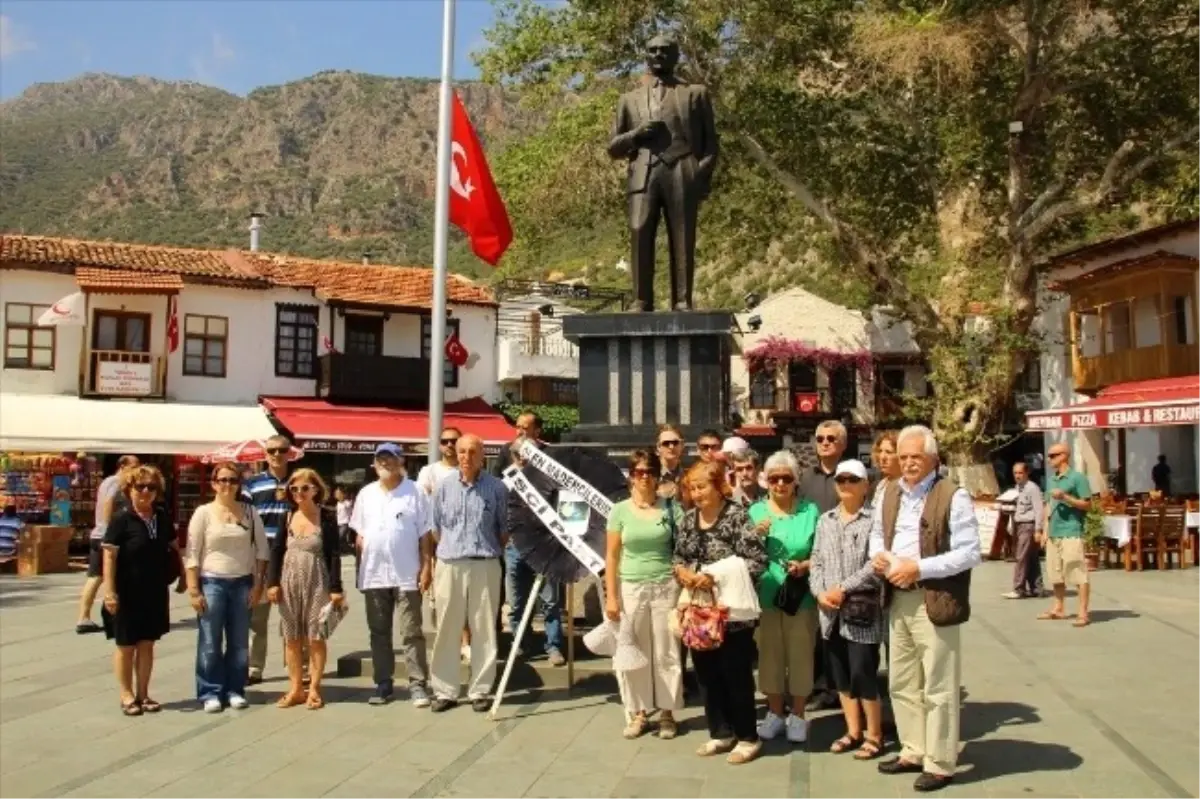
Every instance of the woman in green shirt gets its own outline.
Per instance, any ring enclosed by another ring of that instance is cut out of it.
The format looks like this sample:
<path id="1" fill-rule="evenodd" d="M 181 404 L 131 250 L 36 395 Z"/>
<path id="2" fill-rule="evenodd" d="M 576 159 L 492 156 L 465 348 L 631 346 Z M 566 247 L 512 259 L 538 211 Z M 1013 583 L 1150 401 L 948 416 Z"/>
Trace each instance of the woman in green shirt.
<path id="1" fill-rule="evenodd" d="M 779 451 L 768 458 L 764 468 L 768 485 L 768 497 L 751 505 L 748 511 L 751 521 L 765 538 L 768 566 L 758 585 L 759 602 L 762 608 L 758 633 L 759 659 L 759 688 L 767 697 L 768 713 L 758 727 L 760 738 L 769 740 L 784 732 L 791 743 L 804 743 L 807 738 L 807 723 L 804 718 L 805 704 L 813 686 L 813 655 L 818 624 L 815 599 L 808 588 L 808 574 L 819 513 L 816 504 L 797 496 L 800 468 L 796 458 L 788 451 Z M 791 715 L 786 714 L 783 702 L 784 691 L 792 697 Z"/>
<path id="2" fill-rule="evenodd" d="M 664 739 L 674 738 L 679 732 L 672 712 L 682 708 L 682 670 L 678 643 L 669 627 L 670 614 L 674 611 L 680 590 L 673 573 L 672 561 L 674 533 L 682 515 L 678 502 L 657 496 L 661 466 L 658 456 L 647 450 L 636 450 L 630 457 L 628 470 L 631 498 L 615 504 L 608 519 L 605 583 L 606 591 L 606 616 L 613 621 L 620 621 L 622 615 L 629 617 L 636 646 L 650 662 L 642 669 L 618 672 L 618 683 L 628 722 L 623 734 L 627 738 L 637 738 L 646 731 L 648 714 L 657 708 L 661 713 L 657 736 Z"/>

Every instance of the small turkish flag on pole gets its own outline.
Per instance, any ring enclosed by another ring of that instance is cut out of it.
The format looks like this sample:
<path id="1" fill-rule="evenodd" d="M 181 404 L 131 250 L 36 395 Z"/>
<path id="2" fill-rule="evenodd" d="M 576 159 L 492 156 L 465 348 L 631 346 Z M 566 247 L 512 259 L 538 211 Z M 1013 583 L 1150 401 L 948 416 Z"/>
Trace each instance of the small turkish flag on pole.
<path id="1" fill-rule="evenodd" d="M 459 96 L 456 91 L 453 95 L 453 103 L 449 219 L 469 237 L 473 253 L 494 267 L 511 242 L 513 234 L 506 209 L 493 180 L 482 148 Z"/>
<path id="2" fill-rule="evenodd" d="M 177 309 L 178 300 L 177 296 L 172 295 L 170 299 L 169 317 L 167 327 L 167 334 L 168 352 L 173 353 L 179 348 L 179 325 Z"/>
<path id="3" fill-rule="evenodd" d="M 455 367 L 461 367 L 465 365 L 470 356 L 469 352 L 462 343 L 458 335 L 457 331 L 452 331 L 445 341 L 445 353 L 447 358 Z"/>

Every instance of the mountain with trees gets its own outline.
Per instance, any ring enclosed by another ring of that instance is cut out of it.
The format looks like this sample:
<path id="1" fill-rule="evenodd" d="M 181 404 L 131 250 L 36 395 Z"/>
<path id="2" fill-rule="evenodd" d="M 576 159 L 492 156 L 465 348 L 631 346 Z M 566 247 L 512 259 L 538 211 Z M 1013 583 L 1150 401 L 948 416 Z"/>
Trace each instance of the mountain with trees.
<path id="1" fill-rule="evenodd" d="M 711 197 L 700 215 L 698 292 L 712 304 L 738 304 L 742 292 L 798 284 L 843 303 L 883 303 L 908 321 L 929 361 L 936 396 L 926 408 L 947 454 L 967 482 L 988 481 L 987 457 L 1018 376 L 1039 350 L 1035 327 L 1038 258 L 1073 243 L 1197 213 L 1197 19 L 1194 2 L 1182 0 L 837 0 L 614 0 L 547 5 L 531 0 L 503 0 L 480 60 L 485 79 L 516 93 L 532 108 L 554 108 L 548 127 L 504 152 L 499 167 L 518 233 L 506 270 L 562 262 L 585 268 L 568 244 L 589 235 L 611 256 L 625 247 L 624 233 L 608 224 L 621 218 L 621 168 L 603 153 L 618 83 L 631 87 L 642 72 L 641 45 L 657 32 L 672 31 L 681 43 L 683 75 L 710 88 L 722 138 L 722 156 Z M 990 323 L 981 327 L 967 321 L 982 305 Z"/>

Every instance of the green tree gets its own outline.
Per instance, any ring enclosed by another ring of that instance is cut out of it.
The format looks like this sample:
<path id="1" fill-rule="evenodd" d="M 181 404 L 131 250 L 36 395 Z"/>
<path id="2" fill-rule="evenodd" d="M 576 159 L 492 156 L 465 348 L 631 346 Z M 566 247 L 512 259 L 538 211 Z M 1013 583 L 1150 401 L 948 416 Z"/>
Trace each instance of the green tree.
<path id="1" fill-rule="evenodd" d="M 662 28 L 674 31 L 682 44 L 684 76 L 710 86 L 723 149 L 714 196 L 701 221 L 703 258 L 735 265 L 781 248 L 796 255 L 818 251 L 832 270 L 823 279 L 868 302 L 886 304 L 909 322 L 930 363 L 935 427 L 950 459 L 968 485 L 992 482 L 985 458 L 1021 370 L 1036 352 L 1036 259 L 1067 242 L 1196 211 L 1197 21 L 1194 2 L 1169 0 L 579 0 L 547 7 L 532 0 L 503 0 L 479 60 L 485 79 L 507 84 L 533 104 L 556 103 L 628 81 L 640 71 L 640 45 Z M 612 211 L 613 173 L 597 154 L 604 142 L 592 113 L 586 161 L 570 161 L 570 196 L 559 183 L 560 156 L 553 146 L 512 152 L 523 161 L 522 203 L 576 221 Z M 985 302 L 989 321 L 983 336 L 970 321 L 973 306 Z M 544 205 L 550 196 L 566 206 Z"/>

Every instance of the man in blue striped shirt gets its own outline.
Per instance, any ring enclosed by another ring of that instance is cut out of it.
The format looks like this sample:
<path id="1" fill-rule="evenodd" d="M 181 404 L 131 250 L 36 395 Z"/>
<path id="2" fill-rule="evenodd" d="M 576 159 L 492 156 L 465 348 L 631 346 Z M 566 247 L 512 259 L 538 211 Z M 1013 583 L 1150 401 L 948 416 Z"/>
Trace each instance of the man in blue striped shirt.
<path id="1" fill-rule="evenodd" d="M 432 526 L 438 543 L 433 583 L 437 625 L 431 669 L 431 685 L 436 696 L 431 709 L 439 713 L 457 705 L 460 683 L 460 635 L 465 621 L 471 634 L 471 658 L 468 696 L 476 712 L 486 712 L 491 705 L 487 697 L 495 679 L 497 655 L 495 620 L 501 597 L 501 568 L 499 560 L 506 544 L 507 488 L 501 480 L 483 471 L 484 453 L 482 440 L 476 435 L 463 435 L 456 445 L 458 469 L 439 482 L 432 499 Z"/>
<path id="2" fill-rule="evenodd" d="M 288 454 L 292 444 L 286 436 L 276 435 L 265 441 L 267 469 L 249 478 L 243 485 L 240 499 L 254 507 L 259 516 L 269 541 L 281 533 L 286 535 L 284 528 L 290 506 L 285 489 L 289 474 Z M 267 655 L 269 619 L 271 604 L 265 600 L 254 607 L 251 614 L 251 646 L 248 682 L 252 685 L 261 681 Z M 303 662 L 307 663 L 307 655 Z"/>

